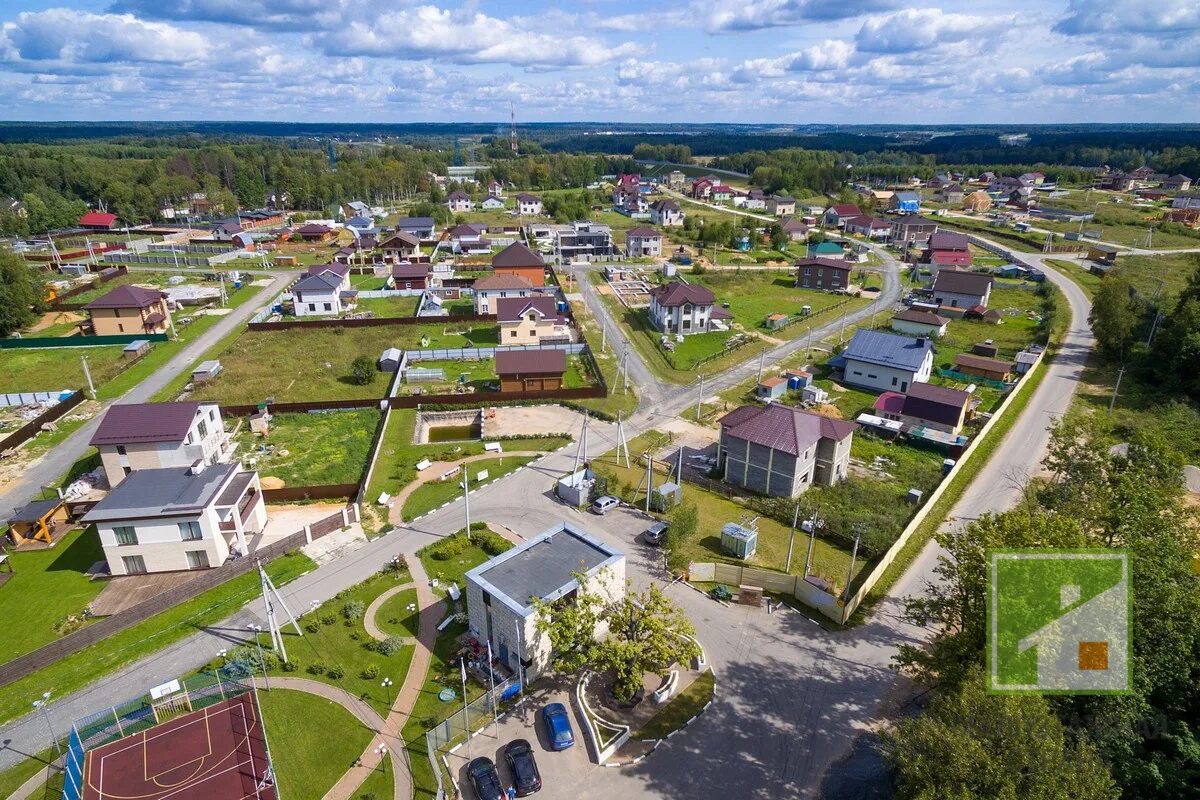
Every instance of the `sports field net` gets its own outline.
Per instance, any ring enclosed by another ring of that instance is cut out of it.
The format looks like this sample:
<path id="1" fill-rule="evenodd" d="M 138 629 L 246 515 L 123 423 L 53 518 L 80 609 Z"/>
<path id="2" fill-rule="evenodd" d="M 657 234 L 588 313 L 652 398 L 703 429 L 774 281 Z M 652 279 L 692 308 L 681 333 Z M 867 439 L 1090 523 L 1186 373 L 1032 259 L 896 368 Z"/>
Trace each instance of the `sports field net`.
<path id="1" fill-rule="evenodd" d="M 253 690 L 251 682 L 234 679 L 221 679 L 209 672 L 174 681 L 179 687 L 153 696 L 147 693 L 76 720 L 73 724 L 68 739 L 62 800 L 82 800 L 82 777 L 86 752 L 126 737 L 149 729 L 178 715 L 202 709 Z"/>

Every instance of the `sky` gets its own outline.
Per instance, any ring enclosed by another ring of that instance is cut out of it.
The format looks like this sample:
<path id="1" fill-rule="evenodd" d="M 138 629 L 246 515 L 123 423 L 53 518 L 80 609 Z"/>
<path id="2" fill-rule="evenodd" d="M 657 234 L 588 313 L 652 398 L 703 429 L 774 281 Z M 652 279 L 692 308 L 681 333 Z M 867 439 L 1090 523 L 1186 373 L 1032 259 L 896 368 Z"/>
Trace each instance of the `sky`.
<path id="1" fill-rule="evenodd" d="M 0 10 L 0 115 L 9 120 L 265 120 L 319 122 L 507 121 L 511 102 L 520 121 L 833 123 L 1200 122 L 1200 3 L 1196 0 L 932 0 L 753 0 L 514 2 L 496 0 L 448 4 L 438 0 L 4 0 Z"/>

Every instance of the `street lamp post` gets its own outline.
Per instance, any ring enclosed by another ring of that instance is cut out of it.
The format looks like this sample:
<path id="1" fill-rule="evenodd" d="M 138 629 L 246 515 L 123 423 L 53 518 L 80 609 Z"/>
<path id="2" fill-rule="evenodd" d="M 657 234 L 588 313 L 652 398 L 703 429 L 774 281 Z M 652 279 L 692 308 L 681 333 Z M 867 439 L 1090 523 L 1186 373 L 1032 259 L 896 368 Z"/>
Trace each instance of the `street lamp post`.
<path id="1" fill-rule="evenodd" d="M 386 744 L 380 744 L 376 749 L 376 753 L 380 754 L 380 767 L 382 771 L 386 773 L 387 765 L 387 761 L 389 750 Z"/>
<path id="2" fill-rule="evenodd" d="M 47 709 L 49 699 L 51 695 L 50 691 L 43 692 L 42 699 L 33 701 L 32 705 L 35 711 L 41 711 L 45 721 L 58 755 L 62 756 L 62 749 L 54 730 Z"/>
<path id="3" fill-rule="evenodd" d="M 394 683 L 390 677 L 386 677 L 381 681 L 381 686 L 386 689 L 388 700 L 388 707 L 390 708 L 392 704 L 392 698 L 391 687 Z"/>
<path id="4" fill-rule="evenodd" d="M 264 677 L 264 685 L 267 691 L 270 691 L 269 681 L 265 659 L 261 645 L 260 635 L 262 631 L 262 627 L 256 624 L 251 624 L 246 627 L 254 633 L 254 639 L 257 649 Z"/>

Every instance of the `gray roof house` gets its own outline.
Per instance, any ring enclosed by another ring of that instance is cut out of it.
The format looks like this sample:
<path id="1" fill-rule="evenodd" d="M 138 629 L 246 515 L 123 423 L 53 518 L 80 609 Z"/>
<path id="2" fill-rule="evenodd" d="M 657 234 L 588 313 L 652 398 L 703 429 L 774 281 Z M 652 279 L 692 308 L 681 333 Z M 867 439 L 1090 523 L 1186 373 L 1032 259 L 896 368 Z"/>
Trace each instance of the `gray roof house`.
<path id="1" fill-rule="evenodd" d="M 943 269 L 938 271 L 933 283 L 933 292 L 934 302 L 943 307 L 968 309 L 977 306 L 987 307 L 994 281 L 991 275 L 980 273 Z"/>
<path id="2" fill-rule="evenodd" d="M 536 598 L 548 603 L 561 599 L 581 588 L 576 575 L 582 575 L 584 588 L 597 593 L 611 602 L 621 598 L 625 590 L 625 555 L 571 522 L 563 521 L 467 572 L 465 576 L 469 632 L 482 644 L 490 641 L 494 657 L 515 672 L 522 668 L 527 682 L 534 680 L 550 666 L 551 646 L 548 636 L 536 628 L 537 615 L 533 602 Z M 604 627 L 596 631 L 597 637 L 604 634 Z"/>
<path id="3" fill-rule="evenodd" d="M 718 462 L 726 483 L 761 494 L 780 497 L 797 497 L 815 483 L 828 486 L 846 478 L 855 423 L 821 415 L 773 402 L 763 406 L 750 405 L 739 407 L 722 418 Z"/>
<path id="4" fill-rule="evenodd" d="M 933 359 L 932 340 L 922 337 L 913 338 L 860 328 L 844 351 L 834 361 L 844 365 L 844 383 L 873 390 L 907 392 L 912 383 L 927 382 L 932 371 Z"/>

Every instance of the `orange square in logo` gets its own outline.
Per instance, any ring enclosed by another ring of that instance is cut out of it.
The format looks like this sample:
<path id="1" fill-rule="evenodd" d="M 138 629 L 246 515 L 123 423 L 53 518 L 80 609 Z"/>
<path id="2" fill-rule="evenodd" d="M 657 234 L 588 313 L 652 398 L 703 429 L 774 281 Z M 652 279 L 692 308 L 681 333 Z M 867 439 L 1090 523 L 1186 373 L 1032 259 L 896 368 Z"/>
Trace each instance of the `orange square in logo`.
<path id="1" fill-rule="evenodd" d="M 1108 642 L 1092 642 L 1080 641 L 1078 645 L 1078 669 L 1083 670 L 1098 670 L 1102 671 L 1108 669 Z"/>

